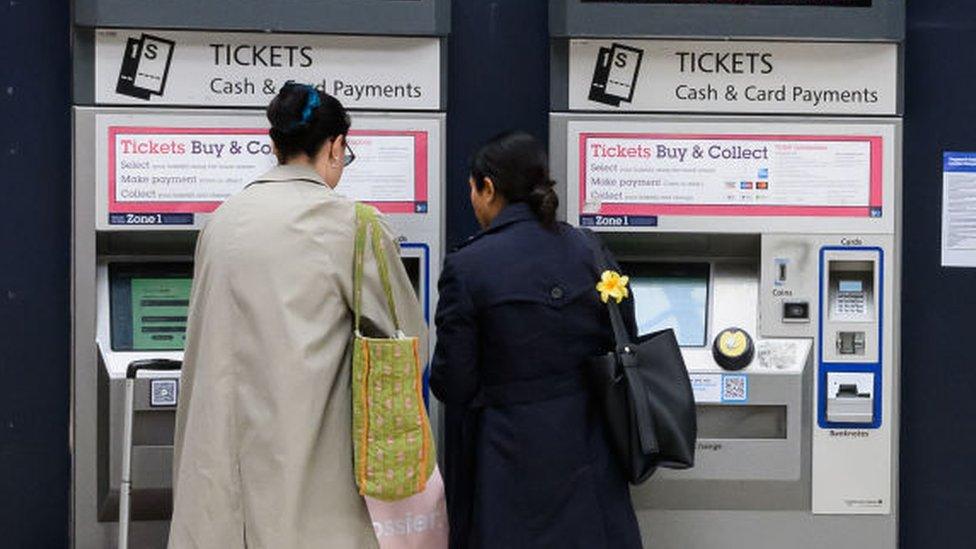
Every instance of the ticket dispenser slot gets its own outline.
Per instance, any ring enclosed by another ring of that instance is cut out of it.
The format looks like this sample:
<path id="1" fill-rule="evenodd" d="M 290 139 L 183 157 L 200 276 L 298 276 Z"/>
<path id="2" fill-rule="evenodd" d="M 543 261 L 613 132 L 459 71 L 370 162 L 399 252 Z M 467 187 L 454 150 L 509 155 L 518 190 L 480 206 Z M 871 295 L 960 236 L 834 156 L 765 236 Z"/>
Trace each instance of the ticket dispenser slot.
<path id="1" fill-rule="evenodd" d="M 827 374 L 827 420 L 834 423 L 870 424 L 873 420 L 874 385 L 874 373 L 853 373 L 833 372 Z"/>

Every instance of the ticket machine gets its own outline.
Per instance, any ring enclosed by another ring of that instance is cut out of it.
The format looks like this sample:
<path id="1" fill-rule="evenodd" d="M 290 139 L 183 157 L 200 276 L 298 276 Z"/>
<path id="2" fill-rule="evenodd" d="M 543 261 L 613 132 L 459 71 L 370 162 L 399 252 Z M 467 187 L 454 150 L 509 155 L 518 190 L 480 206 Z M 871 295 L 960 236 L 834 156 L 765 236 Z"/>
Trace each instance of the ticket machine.
<path id="1" fill-rule="evenodd" d="M 683 471 L 662 470 L 631 492 L 646 546 L 660 548 L 821 548 L 896 547 L 897 531 L 901 113 L 898 77 L 899 3 L 791 2 L 789 7 L 765 2 L 597 2 L 553 0 L 550 5 L 553 68 L 550 154 L 567 222 L 594 230 L 606 241 L 630 279 L 640 333 L 675 329 L 699 409 L 695 468 Z"/>
<path id="2" fill-rule="evenodd" d="M 77 3 L 74 132 L 73 334 L 73 539 L 75 547 L 109 547 L 115 545 L 122 452 L 123 382 L 128 364 L 138 359 L 182 359 L 197 233 L 219 205 L 275 163 L 263 108 L 287 79 L 311 83 L 338 97 L 350 110 L 353 127 L 347 139 L 357 156 L 336 191 L 378 207 L 387 217 L 400 242 L 402 258 L 427 315 L 432 311 L 443 242 L 444 107 L 442 53 L 448 23 L 446 1 L 419 0 L 408 15 L 399 4 L 375 1 L 359 2 L 354 10 L 343 0 L 315 3 L 315 10 L 301 10 L 274 23 L 274 33 L 248 31 L 268 30 L 262 12 L 241 2 L 240 11 L 186 5 L 182 13 L 194 13 L 193 21 L 182 19 L 179 8 L 131 10 L 125 2 L 94 0 Z M 133 428 L 131 528 L 132 547 L 165 547 L 170 514 L 173 425 L 180 390 L 178 374 L 163 372 L 137 379 Z"/>

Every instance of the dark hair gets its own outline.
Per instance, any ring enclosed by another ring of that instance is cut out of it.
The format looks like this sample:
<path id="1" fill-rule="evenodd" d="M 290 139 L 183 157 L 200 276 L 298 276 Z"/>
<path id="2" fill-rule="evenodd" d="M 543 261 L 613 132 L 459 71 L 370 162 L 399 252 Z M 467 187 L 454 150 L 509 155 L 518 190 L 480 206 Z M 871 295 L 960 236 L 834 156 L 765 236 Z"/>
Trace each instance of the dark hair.
<path id="1" fill-rule="evenodd" d="M 484 178 L 490 177 L 497 191 L 509 203 L 527 203 L 540 221 L 547 227 L 554 228 L 559 201 L 554 189 L 555 182 L 549 178 L 548 160 L 547 155 L 542 145 L 535 137 L 523 132 L 506 132 L 491 139 L 477 151 L 472 160 L 470 173 L 479 192 L 484 186 Z"/>
<path id="2" fill-rule="evenodd" d="M 278 160 L 281 164 L 302 152 L 314 158 L 323 145 L 327 140 L 346 135 L 350 126 L 350 119 L 343 105 L 334 97 L 310 86 L 289 81 L 281 89 L 268 106 L 266 114 L 271 126 L 269 133 L 276 147 Z"/>

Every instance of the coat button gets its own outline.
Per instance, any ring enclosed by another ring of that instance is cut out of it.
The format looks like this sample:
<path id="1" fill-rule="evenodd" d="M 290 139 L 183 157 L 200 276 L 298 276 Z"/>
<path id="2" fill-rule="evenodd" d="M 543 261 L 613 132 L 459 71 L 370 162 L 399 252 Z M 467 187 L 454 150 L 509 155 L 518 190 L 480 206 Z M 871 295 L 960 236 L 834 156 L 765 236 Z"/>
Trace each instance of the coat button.
<path id="1" fill-rule="evenodd" d="M 550 295 L 552 299 L 557 300 L 562 299 L 564 295 L 564 291 L 560 286 L 555 286 L 550 290 Z"/>

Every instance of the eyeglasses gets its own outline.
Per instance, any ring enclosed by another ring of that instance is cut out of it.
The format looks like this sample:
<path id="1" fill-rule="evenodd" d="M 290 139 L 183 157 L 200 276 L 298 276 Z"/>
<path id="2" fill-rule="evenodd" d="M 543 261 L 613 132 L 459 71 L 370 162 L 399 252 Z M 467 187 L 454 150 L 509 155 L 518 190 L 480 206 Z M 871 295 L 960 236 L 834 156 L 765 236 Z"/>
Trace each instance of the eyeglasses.
<path id="1" fill-rule="evenodd" d="M 347 167 L 355 161 L 356 157 L 355 153 L 347 141 L 345 141 L 344 145 L 345 149 L 345 153 L 343 159 L 345 168 Z"/>

